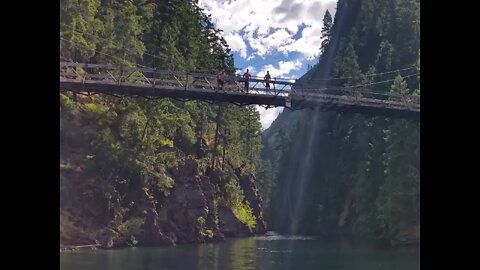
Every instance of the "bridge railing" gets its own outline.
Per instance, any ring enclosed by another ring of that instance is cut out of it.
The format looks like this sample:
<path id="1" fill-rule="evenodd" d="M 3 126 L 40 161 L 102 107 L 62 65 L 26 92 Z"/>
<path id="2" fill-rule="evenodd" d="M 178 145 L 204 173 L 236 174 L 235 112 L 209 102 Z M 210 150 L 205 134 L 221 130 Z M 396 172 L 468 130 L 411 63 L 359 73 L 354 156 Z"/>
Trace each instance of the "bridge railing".
<path id="1" fill-rule="evenodd" d="M 295 85 L 294 90 L 290 95 L 291 97 L 298 96 L 305 98 L 320 98 L 324 99 L 333 98 L 341 98 L 355 103 L 364 102 L 362 103 L 375 101 L 375 103 L 383 104 L 386 106 L 404 106 L 415 109 L 420 109 L 420 96 L 390 92 L 379 92 L 366 90 L 363 88 L 338 88 L 330 87 L 321 89 L 307 86 Z"/>
<path id="2" fill-rule="evenodd" d="M 218 91 L 216 75 L 212 72 L 208 73 L 171 71 L 165 70 L 159 70 L 141 67 L 121 66 L 116 66 L 101 64 L 75 63 L 68 62 L 60 62 L 60 78 L 66 80 L 72 80 L 80 82 L 97 81 L 107 81 L 123 85 L 134 84 L 148 85 L 154 88 L 174 88 L 179 90 L 184 89 L 198 89 Z M 265 80 L 260 77 L 251 77 L 248 91 L 245 91 L 244 86 L 245 79 L 238 75 L 225 76 L 224 92 L 239 92 L 249 94 L 284 96 L 291 98 L 334 100 L 350 104 L 362 103 L 366 104 L 369 103 L 384 106 L 406 107 L 410 109 L 420 110 L 420 96 L 399 94 L 390 92 L 386 93 L 370 91 L 364 89 L 344 88 L 326 88 L 320 89 L 307 85 L 301 85 L 290 79 L 274 78 L 270 81 L 271 87 L 270 91 L 265 90 Z"/>
<path id="3" fill-rule="evenodd" d="M 127 66 L 116 66 L 101 64 L 75 63 L 68 62 L 60 62 L 60 77 L 84 81 L 93 80 L 98 80 L 113 81 L 119 83 L 149 84 L 153 86 L 163 86 L 189 88 L 218 90 L 216 74 L 204 72 L 203 73 L 195 72 L 184 72 L 152 69 L 148 68 Z M 259 77 L 251 78 L 249 87 L 247 92 L 244 88 L 245 79 L 238 75 L 226 75 L 224 78 L 225 83 L 223 89 L 226 91 L 233 91 L 246 93 L 267 94 L 271 94 L 278 95 L 288 93 L 293 82 L 287 79 L 277 78 L 272 79 L 270 92 L 265 90 L 265 81 Z"/>
<path id="4" fill-rule="evenodd" d="M 196 73 L 160 70 L 137 67 L 122 66 L 114 66 L 98 64 L 70 63 L 61 62 L 60 65 L 60 73 L 61 77 L 85 81 L 112 81 L 121 84 L 140 84 L 151 85 L 152 87 L 161 86 L 186 88 L 215 89 L 217 85 L 215 76 L 207 73 Z"/>
<path id="5" fill-rule="evenodd" d="M 266 85 L 268 82 L 270 87 L 269 92 L 277 95 L 283 93 L 287 93 L 292 91 L 292 87 L 296 81 L 294 79 L 290 79 L 277 77 L 273 77 L 267 82 L 263 77 L 257 76 L 251 76 L 249 80 L 249 88 L 253 89 L 266 90 Z M 238 74 L 235 79 L 238 84 L 244 84 L 247 80 L 242 77 L 243 76 Z"/>

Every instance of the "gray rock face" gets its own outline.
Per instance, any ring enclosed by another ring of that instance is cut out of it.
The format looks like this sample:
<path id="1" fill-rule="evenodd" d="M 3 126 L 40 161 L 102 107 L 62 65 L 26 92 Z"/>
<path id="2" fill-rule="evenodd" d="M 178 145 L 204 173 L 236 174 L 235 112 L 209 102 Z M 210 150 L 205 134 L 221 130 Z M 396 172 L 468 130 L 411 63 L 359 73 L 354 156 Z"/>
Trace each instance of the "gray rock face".
<path id="1" fill-rule="evenodd" d="M 419 245 L 420 243 L 420 226 L 413 226 L 413 227 L 403 230 L 397 233 L 393 239 L 391 241 L 391 245 L 394 246 L 398 246 L 407 245 L 405 246 L 412 245 Z"/>
<path id="2" fill-rule="evenodd" d="M 198 169 L 198 164 L 194 159 L 187 159 L 179 161 L 177 168 L 168 171 L 170 175 L 174 180 L 174 185 L 168 195 L 155 194 L 150 190 L 144 190 L 147 203 L 142 205 L 145 216 L 145 220 L 138 233 L 133 238 L 129 235 L 124 235 L 120 232 L 111 228 L 102 226 L 97 228 L 92 228 L 91 233 L 88 238 L 88 243 L 98 243 L 101 248 L 107 249 L 132 245 L 151 246 L 174 245 L 179 244 L 223 241 L 225 236 L 234 237 L 253 236 L 252 231 L 234 215 L 231 209 L 223 204 L 216 209 L 216 204 L 220 203 L 221 191 L 218 184 L 223 180 L 218 173 L 212 172 L 209 176 L 204 176 Z M 260 202 L 252 179 L 244 176 L 240 181 L 246 198 L 249 202 L 257 219 L 257 226 L 253 232 L 262 232 L 265 228 L 261 211 Z M 128 213 L 125 213 L 124 220 L 128 219 Z"/>
<path id="3" fill-rule="evenodd" d="M 215 214 L 214 199 L 219 197 L 220 190 L 217 184 L 218 180 L 213 173 L 212 178 L 203 176 L 198 172 L 198 163 L 192 159 L 179 162 L 178 168 L 172 169 L 171 174 L 175 181 L 175 184 L 162 208 L 158 210 L 153 209 L 146 221 L 145 231 L 148 232 L 142 242 L 157 245 L 165 244 L 169 245 L 201 242 L 222 241 L 225 236 L 234 237 L 253 236 L 253 232 L 243 223 L 235 217 L 231 209 L 224 205 L 219 206 Z M 240 176 L 240 183 L 246 198 L 249 202 L 257 219 L 257 223 L 254 232 L 260 234 L 265 232 L 265 225 L 261 208 L 261 204 L 253 179 L 246 176 Z M 213 235 L 205 236 L 205 230 L 210 230 Z M 215 222 L 216 213 L 218 218 L 218 225 Z M 204 225 L 199 223 L 203 217 Z"/>
<path id="4" fill-rule="evenodd" d="M 166 200 L 157 214 L 146 220 L 144 229 L 151 234 L 144 238 L 142 242 L 147 242 L 152 245 L 160 245 L 165 244 L 169 245 L 189 243 L 217 241 L 223 240 L 223 235 L 218 228 L 214 221 L 214 201 L 215 196 L 218 192 L 218 188 L 210 182 L 208 177 L 203 176 L 199 176 L 198 165 L 195 160 L 187 160 L 180 163 L 171 173 L 175 181 L 175 184 Z M 204 232 L 209 229 L 213 234 L 208 237 Z M 204 224 L 200 224 L 200 219 L 204 219 Z M 156 208 L 151 212 L 156 214 Z"/>

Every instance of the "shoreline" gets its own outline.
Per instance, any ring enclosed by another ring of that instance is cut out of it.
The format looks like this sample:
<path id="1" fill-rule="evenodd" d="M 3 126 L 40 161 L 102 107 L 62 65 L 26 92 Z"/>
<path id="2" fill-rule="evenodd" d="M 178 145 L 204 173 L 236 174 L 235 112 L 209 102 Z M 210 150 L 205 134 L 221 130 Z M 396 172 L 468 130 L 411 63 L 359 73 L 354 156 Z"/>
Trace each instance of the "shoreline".
<path id="1" fill-rule="evenodd" d="M 224 242 L 228 240 L 237 239 L 251 238 L 258 237 L 273 237 L 284 236 L 288 238 L 289 236 L 275 234 L 277 235 L 262 235 L 242 237 L 226 237 L 223 241 L 205 242 L 201 242 L 187 243 L 172 245 L 156 245 L 152 246 L 150 245 L 128 246 L 121 246 L 110 248 L 102 248 L 100 244 L 71 245 L 60 245 L 60 253 L 67 252 L 93 251 L 98 250 L 115 250 L 131 248 L 138 248 L 151 247 L 155 248 L 166 247 L 182 246 L 187 245 L 195 245 L 213 243 L 220 243 Z M 379 243 L 371 242 L 362 242 L 352 241 L 349 245 L 356 246 L 367 245 L 379 250 L 402 250 L 419 249 L 421 244 L 401 244 L 390 246 L 383 245 Z M 341 240 L 328 240 L 322 239 L 326 243 L 330 243 L 335 242 L 339 244 L 346 243 Z M 321 237 L 313 237 L 313 240 L 322 240 Z M 287 241 L 290 239 L 281 239 Z M 296 240 L 291 238 L 290 241 Z M 301 235 L 296 237 L 302 237 Z"/>

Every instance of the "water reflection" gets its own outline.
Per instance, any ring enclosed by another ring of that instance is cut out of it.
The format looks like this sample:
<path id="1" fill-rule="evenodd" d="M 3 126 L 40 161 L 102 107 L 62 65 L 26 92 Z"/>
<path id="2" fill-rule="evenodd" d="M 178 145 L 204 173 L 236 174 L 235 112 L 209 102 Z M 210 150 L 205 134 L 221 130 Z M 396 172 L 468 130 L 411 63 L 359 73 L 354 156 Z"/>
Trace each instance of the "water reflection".
<path id="1" fill-rule="evenodd" d="M 216 244 L 212 244 L 211 243 L 207 244 L 203 244 L 198 246 L 198 269 L 206 269 L 217 270 L 221 269 L 219 266 L 219 259 L 221 255 L 220 252 L 220 245 Z"/>
<path id="2" fill-rule="evenodd" d="M 361 270 L 382 269 L 401 270 L 405 269 L 412 270 L 419 269 L 419 254 L 418 249 L 410 250 L 386 250 L 376 249 L 368 245 L 355 246 L 347 242 L 326 243 L 314 238 L 301 237 L 270 236 L 266 237 L 235 239 L 230 239 L 223 243 L 211 244 L 186 245 L 174 247 L 144 248 L 137 248 L 89 252 L 61 253 L 60 265 L 62 270 L 77 270 L 81 269 L 96 270 L 106 270 L 110 269 L 121 270 L 162 270 L 173 269 L 178 270 L 189 269 L 222 270 L 226 269 L 241 270 L 261 269 L 270 270 L 297 269 L 320 269 L 337 270 L 350 269 Z"/>
<path id="3" fill-rule="evenodd" d="M 253 238 L 242 238 L 244 239 L 239 239 L 231 242 L 229 249 L 230 265 L 228 269 L 249 270 L 257 269 L 257 259 L 256 240 Z"/>

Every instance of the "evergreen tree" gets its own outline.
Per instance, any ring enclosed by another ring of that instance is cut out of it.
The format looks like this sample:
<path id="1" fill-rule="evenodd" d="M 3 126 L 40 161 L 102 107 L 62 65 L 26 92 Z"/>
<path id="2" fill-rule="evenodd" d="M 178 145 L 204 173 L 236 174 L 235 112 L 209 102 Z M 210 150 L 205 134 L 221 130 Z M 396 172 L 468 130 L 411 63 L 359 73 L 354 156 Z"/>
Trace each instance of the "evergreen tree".
<path id="1" fill-rule="evenodd" d="M 283 164 L 294 164 L 299 157 L 298 153 L 312 156 L 310 160 L 301 160 L 315 164 L 306 172 L 297 171 L 295 166 L 288 167 L 289 175 L 308 174 L 308 179 L 304 184 L 299 223 L 300 233 L 322 234 L 328 236 L 344 233 L 352 233 L 355 237 L 388 242 L 404 241 L 397 236 L 402 233 L 414 231 L 419 227 L 419 126 L 417 122 L 388 118 L 345 114 L 316 112 L 317 124 L 324 128 L 316 132 L 314 142 L 303 145 L 294 143 L 305 140 L 304 133 L 312 132 L 311 114 L 303 112 L 289 113 L 283 112 L 264 135 L 264 157 L 268 157 L 276 174 L 274 178 L 275 187 L 270 204 L 275 215 L 269 220 L 277 230 L 288 217 L 285 200 L 292 190 L 299 191 L 297 184 L 288 185 Z M 412 80 L 415 69 L 406 69 L 395 73 L 390 71 L 407 68 L 416 64 L 418 74 L 420 65 L 419 46 L 419 0 L 388 0 L 384 1 L 370 0 L 351 1 L 339 0 L 328 48 L 333 51 L 333 70 L 330 63 L 318 64 L 310 74 L 314 80 L 316 75 L 343 78 L 329 81 L 329 86 L 346 86 L 359 85 L 366 90 L 399 93 L 420 95 L 419 78 Z M 281 152 L 274 151 L 273 137 L 279 130 L 290 135 L 278 144 L 289 144 L 291 148 Z M 298 120 L 299 126 L 284 125 Z M 411 238 L 418 241 L 418 235 Z"/>
<path id="2" fill-rule="evenodd" d="M 328 10 L 326 10 L 323 20 L 322 34 L 321 38 L 323 39 L 322 42 L 320 50 L 321 50 L 321 54 L 324 54 L 330 40 L 331 35 L 332 21 L 332 17 Z"/>
<path id="3" fill-rule="evenodd" d="M 164 210 L 173 187 L 177 184 L 174 172 L 185 160 L 192 159 L 198 164 L 198 177 L 210 176 L 210 183 L 214 185 L 209 214 L 199 217 L 199 239 L 211 237 L 218 231 L 218 218 L 215 214 L 219 205 L 228 205 L 239 219 L 250 227 L 255 226 L 256 220 L 252 207 L 238 184 L 240 174 L 254 179 L 258 171 L 261 177 L 269 177 L 268 165 L 260 159 L 261 143 L 261 128 L 258 111 L 229 104 L 219 104 L 223 112 L 219 114 L 215 107 L 198 101 L 182 102 L 167 99 L 149 100 L 130 97 L 118 98 L 102 95 L 76 99 L 69 93 L 61 93 L 60 111 L 61 163 L 64 167 L 60 175 L 61 205 L 62 213 L 69 213 L 84 220 L 88 220 L 94 228 L 105 228 L 119 233 L 114 240 L 124 239 L 130 245 L 136 245 L 140 236 L 146 244 L 149 238 L 144 234 L 153 231 L 156 221 L 150 216 Z M 171 69 L 183 71 L 210 71 L 222 68 L 230 72 L 234 71 L 233 57 L 221 31 L 214 26 L 209 15 L 205 14 L 195 0 L 90 0 L 86 1 L 62 0 L 60 4 L 61 30 L 61 59 L 83 62 L 108 64 L 143 65 L 161 69 Z M 71 165 L 82 170 L 72 176 L 70 169 Z M 256 181 L 267 183 L 257 176 Z M 75 238 L 82 229 L 77 228 Z"/>

